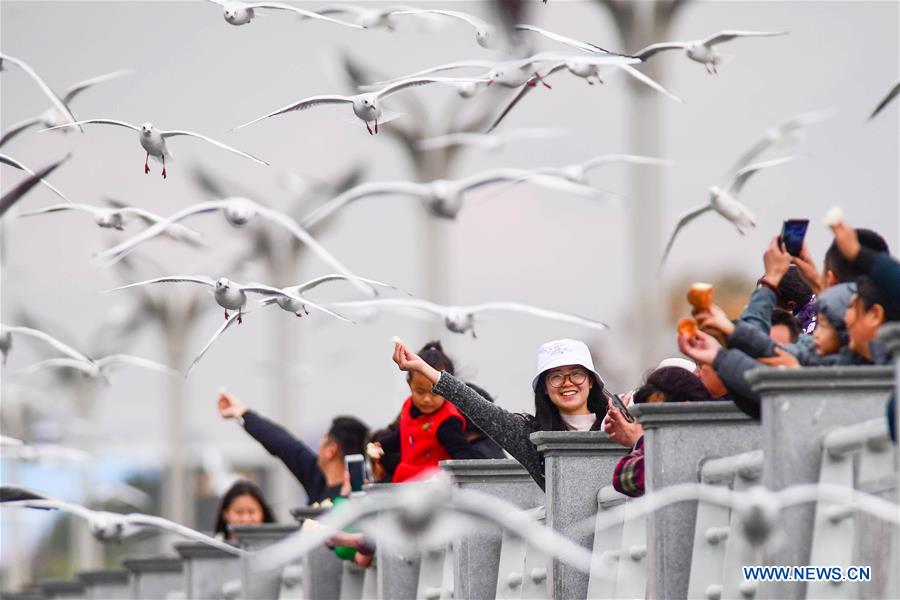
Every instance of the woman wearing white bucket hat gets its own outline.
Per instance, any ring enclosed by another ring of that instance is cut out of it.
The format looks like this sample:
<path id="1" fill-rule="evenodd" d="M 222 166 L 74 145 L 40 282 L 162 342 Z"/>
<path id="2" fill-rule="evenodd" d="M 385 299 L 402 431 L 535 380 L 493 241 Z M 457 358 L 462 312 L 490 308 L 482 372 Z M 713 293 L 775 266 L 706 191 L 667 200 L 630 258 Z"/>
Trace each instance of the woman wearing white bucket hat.
<path id="1" fill-rule="evenodd" d="M 420 373 L 433 383 L 433 392 L 446 398 L 500 446 L 524 466 L 542 489 L 544 488 L 544 469 L 543 458 L 528 437 L 536 431 L 577 431 L 600 430 L 607 407 L 603 380 L 594 367 L 589 350 L 583 342 L 563 338 L 542 344 L 538 351 L 537 368 L 532 383 L 535 400 L 535 415 L 511 413 L 487 401 L 454 376 L 431 367 L 417 355 L 406 348 L 401 341 L 395 341 L 393 359 L 402 371 Z"/>

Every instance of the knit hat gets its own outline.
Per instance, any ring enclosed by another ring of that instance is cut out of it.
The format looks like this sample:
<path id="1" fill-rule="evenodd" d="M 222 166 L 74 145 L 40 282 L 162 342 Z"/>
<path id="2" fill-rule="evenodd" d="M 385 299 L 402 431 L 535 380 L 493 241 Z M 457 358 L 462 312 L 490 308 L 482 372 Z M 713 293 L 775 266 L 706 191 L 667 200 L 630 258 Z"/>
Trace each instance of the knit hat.
<path id="1" fill-rule="evenodd" d="M 845 314 L 851 299 L 857 290 L 856 283 L 840 283 L 825 290 L 816 298 L 815 305 L 816 312 L 823 314 L 839 335 L 841 346 L 846 346 L 849 342 L 849 336 L 844 319 Z"/>
<path id="2" fill-rule="evenodd" d="M 601 389 L 606 385 L 599 374 L 595 369 L 589 349 L 583 342 L 569 339 L 552 340 L 541 345 L 538 351 L 537 370 L 532 382 L 532 388 L 536 392 L 540 378 L 546 371 L 557 367 L 571 365 L 579 365 L 591 372 Z"/>

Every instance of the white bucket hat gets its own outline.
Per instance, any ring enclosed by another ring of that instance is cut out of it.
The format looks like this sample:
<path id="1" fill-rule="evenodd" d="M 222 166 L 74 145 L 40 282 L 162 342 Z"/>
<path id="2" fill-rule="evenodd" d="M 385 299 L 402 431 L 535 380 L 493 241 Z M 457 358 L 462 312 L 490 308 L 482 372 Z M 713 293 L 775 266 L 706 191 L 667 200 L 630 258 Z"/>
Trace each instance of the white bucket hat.
<path id="1" fill-rule="evenodd" d="M 654 370 L 669 367 L 678 367 L 686 370 L 692 373 L 695 373 L 697 368 L 696 363 L 690 360 L 678 357 L 673 357 L 671 358 L 667 358 L 661 361 Z"/>
<path id="2" fill-rule="evenodd" d="M 591 372 L 602 389 L 605 385 L 603 379 L 595 369 L 589 349 L 583 342 L 570 339 L 561 339 L 548 342 L 541 345 L 538 351 L 537 370 L 532 382 L 532 389 L 536 391 L 541 375 L 549 369 L 569 365 L 580 365 Z"/>

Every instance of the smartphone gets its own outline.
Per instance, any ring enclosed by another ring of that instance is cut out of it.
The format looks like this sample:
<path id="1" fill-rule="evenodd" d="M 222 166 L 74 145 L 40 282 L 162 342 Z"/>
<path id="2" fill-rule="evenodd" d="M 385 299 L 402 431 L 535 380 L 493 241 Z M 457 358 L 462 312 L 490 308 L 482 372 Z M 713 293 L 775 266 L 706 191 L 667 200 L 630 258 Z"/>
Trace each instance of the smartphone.
<path id="1" fill-rule="evenodd" d="M 365 460 L 363 454 L 353 454 L 345 457 L 345 465 L 350 475 L 351 491 L 362 491 L 365 479 Z"/>
<path id="2" fill-rule="evenodd" d="M 798 256 L 801 252 L 805 236 L 809 223 L 809 219 L 790 219 L 784 220 L 780 238 L 785 247 L 786 251 L 793 256 Z"/>
<path id="3" fill-rule="evenodd" d="M 635 418 L 630 413 L 619 395 L 609 393 L 604 390 L 606 396 L 609 404 L 616 408 L 623 416 L 628 423 L 635 423 Z"/>

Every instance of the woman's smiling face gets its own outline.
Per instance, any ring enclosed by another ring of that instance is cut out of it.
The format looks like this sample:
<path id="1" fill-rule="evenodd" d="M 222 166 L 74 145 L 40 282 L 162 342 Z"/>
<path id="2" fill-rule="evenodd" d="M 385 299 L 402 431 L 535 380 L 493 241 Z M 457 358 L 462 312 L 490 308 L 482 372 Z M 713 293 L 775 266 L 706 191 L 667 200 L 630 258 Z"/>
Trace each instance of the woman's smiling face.
<path id="1" fill-rule="evenodd" d="M 552 403 L 557 407 L 561 414 L 567 414 L 572 415 L 589 413 L 587 406 L 589 392 L 593 384 L 593 379 L 589 371 L 579 365 L 568 365 L 549 369 L 544 376 L 544 384 L 545 390 Z"/>

